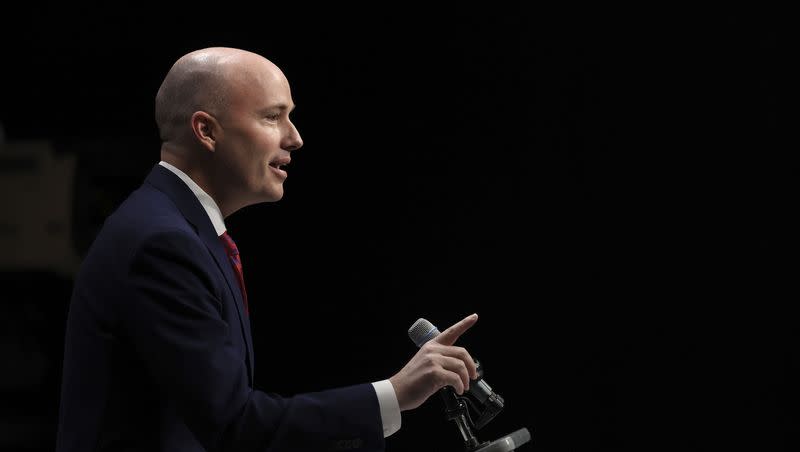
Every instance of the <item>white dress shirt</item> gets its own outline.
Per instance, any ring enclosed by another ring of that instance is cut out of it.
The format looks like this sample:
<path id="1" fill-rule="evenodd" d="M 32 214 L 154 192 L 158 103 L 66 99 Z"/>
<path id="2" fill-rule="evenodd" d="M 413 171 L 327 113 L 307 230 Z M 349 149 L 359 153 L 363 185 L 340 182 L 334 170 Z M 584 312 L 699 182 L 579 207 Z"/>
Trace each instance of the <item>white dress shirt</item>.
<path id="1" fill-rule="evenodd" d="M 399 430 L 401 426 L 401 414 L 395 391 L 389 379 L 372 383 L 378 399 L 383 426 L 384 437 L 387 437 Z M 174 166 L 161 160 L 159 164 L 174 173 L 187 185 L 197 198 L 208 215 L 218 236 L 222 235 L 226 230 L 222 213 L 215 201 L 198 185 L 187 175 L 182 171 Z"/>

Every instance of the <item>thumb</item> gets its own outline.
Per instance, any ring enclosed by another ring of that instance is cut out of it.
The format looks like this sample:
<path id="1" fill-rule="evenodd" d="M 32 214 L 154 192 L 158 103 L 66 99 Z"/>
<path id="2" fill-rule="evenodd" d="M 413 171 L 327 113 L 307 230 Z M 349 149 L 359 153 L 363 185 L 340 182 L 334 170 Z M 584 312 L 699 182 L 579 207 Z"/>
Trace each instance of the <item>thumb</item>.
<path id="1" fill-rule="evenodd" d="M 459 337 L 476 323 L 478 319 L 478 314 L 473 314 L 466 317 L 448 328 L 433 339 L 435 341 L 441 344 L 450 346 L 454 344 Z"/>

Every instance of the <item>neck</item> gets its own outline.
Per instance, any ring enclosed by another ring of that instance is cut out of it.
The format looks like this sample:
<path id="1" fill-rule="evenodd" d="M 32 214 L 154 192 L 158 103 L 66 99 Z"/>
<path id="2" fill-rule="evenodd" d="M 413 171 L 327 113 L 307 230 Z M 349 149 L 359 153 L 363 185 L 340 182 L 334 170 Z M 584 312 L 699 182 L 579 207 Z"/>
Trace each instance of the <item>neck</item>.
<path id="1" fill-rule="evenodd" d="M 226 184 L 230 186 L 230 179 L 225 176 L 214 172 L 214 168 L 219 168 L 218 164 L 212 160 L 213 154 L 205 155 L 199 152 L 197 156 L 191 155 L 193 150 L 173 146 L 163 143 L 161 150 L 161 159 L 181 170 L 188 176 L 213 199 L 219 208 L 224 218 L 229 216 L 240 209 L 248 205 L 248 203 L 230 196 L 230 191 L 225 191 Z"/>
<path id="2" fill-rule="evenodd" d="M 223 216 L 226 217 L 230 214 L 225 210 L 225 204 L 218 190 L 215 189 L 212 182 L 212 178 L 205 169 L 206 166 L 198 158 L 190 157 L 189 152 L 181 148 L 176 148 L 165 143 L 161 149 L 161 160 L 177 168 L 183 172 L 216 202 Z"/>

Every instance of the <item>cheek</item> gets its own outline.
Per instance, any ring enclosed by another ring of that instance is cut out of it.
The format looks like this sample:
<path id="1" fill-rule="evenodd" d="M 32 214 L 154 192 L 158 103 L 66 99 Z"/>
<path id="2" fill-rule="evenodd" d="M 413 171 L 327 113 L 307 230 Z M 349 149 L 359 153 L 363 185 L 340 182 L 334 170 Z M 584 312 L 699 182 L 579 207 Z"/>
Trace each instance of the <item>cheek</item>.
<path id="1" fill-rule="evenodd" d="M 265 152 L 263 147 L 256 143 L 248 149 L 246 160 L 251 171 L 257 174 L 263 174 L 267 168 L 269 160 L 268 153 Z"/>
<path id="2" fill-rule="evenodd" d="M 268 164 L 269 160 L 267 156 L 262 154 L 253 158 L 251 162 L 252 168 L 251 167 L 252 173 L 258 184 L 264 183 L 265 181 L 270 180 L 274 177 L 272 173 Z"/>

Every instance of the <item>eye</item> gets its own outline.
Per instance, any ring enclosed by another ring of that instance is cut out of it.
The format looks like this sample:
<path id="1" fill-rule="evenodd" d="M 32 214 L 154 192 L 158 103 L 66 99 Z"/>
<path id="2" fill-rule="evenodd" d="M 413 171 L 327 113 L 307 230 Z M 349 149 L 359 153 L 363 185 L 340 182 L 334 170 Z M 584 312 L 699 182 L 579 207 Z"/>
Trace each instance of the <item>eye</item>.
<path id="1" fill-rule="evenodd" d="M 277 121 L 279 120 L 281 116 L 279 112 L 278 114 L 273 114 L 265 116 L 265 118 L 271 121 Z"/>

